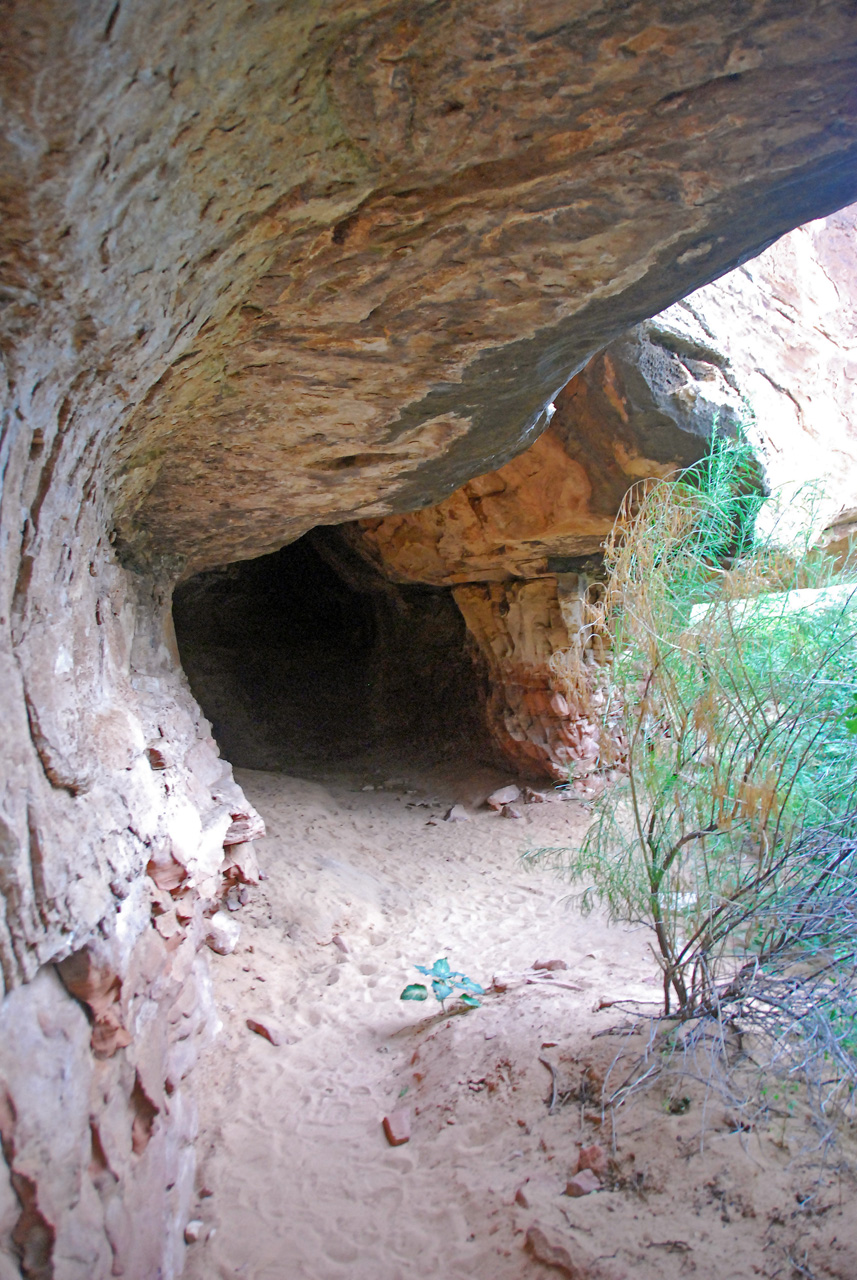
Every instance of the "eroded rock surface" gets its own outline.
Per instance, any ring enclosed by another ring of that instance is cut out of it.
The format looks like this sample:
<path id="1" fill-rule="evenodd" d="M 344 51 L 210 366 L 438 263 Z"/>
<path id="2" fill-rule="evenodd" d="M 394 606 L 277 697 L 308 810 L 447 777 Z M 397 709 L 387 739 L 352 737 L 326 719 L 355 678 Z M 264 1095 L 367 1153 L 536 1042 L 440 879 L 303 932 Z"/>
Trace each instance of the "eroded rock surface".
<path id="1" fill-rule="evenodd" d="M 0 809 L 2 1021 L 0 1259 L 4 1273 L 86 1280 L 178 1274 L 192 1180 L 193 1113 L 186 1080 L 209 1019 L 198 946 L 230 866 L 229 837 L 259 831 L 179 673 L 169 625 L 170 588 L 179 573 L 273 550 L 311 526 L 429 503 L 516 453 L 539 428 L 544 405 L 597 347 L 798 224 L 857 196 L 854 10 L 850 0 L 772 0 L 676 6 L 669 0 L 616 5 L 474 0 L 423 6 L 338 0 L 280 7 L 224 1 L 212 7 L 21 0 L 3 8 L 4 137 L 0 157 L 4 291 L 0 540 L 0 700 L 5 762 Z M 53 1086 L 64 1079 L 62 1161 L 56 1162 Z M 85 953 L 65 987 L 52 968 Z"/>
<path id="2" fill-rule="evenodd" d="M 201 31 L 196 16 L 119 9 L 105 53 L 87 76 L 78 133 L 92 181 L 77 184 L 60 213 L 70 238 L 62 253 L 89 293 L 80 337 L 103 363 L 141 344 L 149 357 L 150 391 L 129 418 L 115 457 L 123 539 L 134 555 L 182 555 L 194 568 L 269 551 L 314 524 L 429 502 L 524 446 L 546 403 L 599 345 L 809 217 L 841 205 L 857 195 L 854 160 L 853 11 L 847 3 L 704 4 L 690 13 L 665 0 L 614 7 L 477 0 L 424 7 L 374 3 L 357 11 L 341 2 L 276 11 L 221 6 Z M 87 56 L 86 31 L 74 29 L 67 58 Z M 123 314 L 125 290 L 139 304 Z"/>

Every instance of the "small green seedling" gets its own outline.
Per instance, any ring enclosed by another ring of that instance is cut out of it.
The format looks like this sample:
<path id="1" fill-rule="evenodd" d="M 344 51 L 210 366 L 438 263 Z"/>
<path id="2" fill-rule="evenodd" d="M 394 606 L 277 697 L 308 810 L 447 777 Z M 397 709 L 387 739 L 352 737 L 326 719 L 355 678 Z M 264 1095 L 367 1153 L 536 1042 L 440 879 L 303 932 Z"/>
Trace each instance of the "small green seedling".
<path id="1" fill-rule="evenodd" d="M 462 1003 L 470 1007 L 480 1007 L 480 1002 L 475 995 L 484 995 L 484 989 L 460 972 L 451 970 L 447 959 L 441 957 L 430 967 L 415 964 L 416 969 L 423 974 L 431 977 L 433 994 L 445 1010 L 445 999 L 451 996 L 457 991 L 463 992 L 461 999 Z M 425 985 L 418 983 L 408 984 L 401 994 L 400 999 L 411 1001 L 425 1001 L 428 997 L 428 991 Z"/>

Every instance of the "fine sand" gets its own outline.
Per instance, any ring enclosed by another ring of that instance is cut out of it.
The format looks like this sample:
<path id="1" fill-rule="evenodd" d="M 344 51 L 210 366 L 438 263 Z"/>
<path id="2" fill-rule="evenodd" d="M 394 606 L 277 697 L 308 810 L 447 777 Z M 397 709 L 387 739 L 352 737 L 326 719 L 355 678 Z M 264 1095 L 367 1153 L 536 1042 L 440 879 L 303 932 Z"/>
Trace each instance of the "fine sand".
<path id="1" fill-rule="evenodd" d="M 672 1115 L 665 1089 L 657 1084 L 619 1112 L 612 1131 L 593 1099 L 622 1039 L 608 1033 L 625 1019 L 609 1002 L 621 997 L 656 1000 L 659 982 L 645 930 L 608 926 L 596 915 L 584 918 L 563 900 L 570 891 L 549 872 L 522 868 L 519 855 L 527 845 L 566 844 L 586 827 L 584 806 L 555 800 L 523 806 L 521 819 L 506 819 L 479 806 L 504 776 L 459 765 L 445 774 L 368 774 L 308 781 L 271 773 L 241 772 L 239 780 L 266 819 L 269 836 L 256 847 L 267 877 L 236 916 L 243 928 L 235 954 L 210 957 L 222 1031 L 200 1067 L 199 1239 L 189 1247 L 186 1275 L 193 1280 L 407 1280 L 520 1280 L 539 1277 L 736 1280 L 757 1276 L 857 1279 L 857 1222 L 853 1183 L 844 1174 L 820 1173 L 805 1153 L 813 1138 L 799 1110 L 745 1133 L 723 1103 L 688 1081 L 686 1109 Z M 412 966 L 441 958 L 488 988 L 496 975 L 505 991 L 490 991 L 478 1010 L 399 1001 L 402 987 L 421 978 Z M 579 1199 L 563 1194 L 582 1144 L 601 1143 L 612 1161 L 602 1189 Z M 381 1122 L 398 1106 L 411 1111 L 411 1139 L 405 1146 L 389 1146 Z M 271 1018 L 284 1039 L 277 1047 L 247 1027 L 251 1017 Z M 538 981 L 533 961 L 563 960 L 568 967 Z M 549 1113 L 552 1073 L 560 1090 L 576 1097 Z M 470 819 L 451 823 L 442 817 L 454 802 L 464 804 Z"/>

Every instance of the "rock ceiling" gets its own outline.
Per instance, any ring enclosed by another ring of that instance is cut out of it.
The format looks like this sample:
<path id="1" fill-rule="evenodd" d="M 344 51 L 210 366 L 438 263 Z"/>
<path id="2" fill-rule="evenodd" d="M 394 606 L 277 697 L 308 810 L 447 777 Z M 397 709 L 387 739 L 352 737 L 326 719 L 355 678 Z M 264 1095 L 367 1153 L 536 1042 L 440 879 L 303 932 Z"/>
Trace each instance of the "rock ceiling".
<path id="1" fill-rule="evenodd" d="M 269 551 L 313 524 L 423 506 L 519 451 L 538 428 L 543 407 L 596 348 L 795 226 L 857 197 L 853 5 L 845 0 L 720 0 L 688 6 L 665 0 L 621 4 L 572 0 L 439 0 L 419 6 L 388 2 L 167 6 L 149 3 L 10 6 L 7 110 L 11 138 L 8 207 L 20 262 L 19 323 L 32 324 L 31 295 L 46 290 L 57 306 L 49 320 L 67 328 L 69 368 L 98 370 L 98 391 L 69 375 L 67 412 L 95 394 L 111 397 L 113 487 L 125 556 L 140 563 L 167 555 L 192 568 Z"/>

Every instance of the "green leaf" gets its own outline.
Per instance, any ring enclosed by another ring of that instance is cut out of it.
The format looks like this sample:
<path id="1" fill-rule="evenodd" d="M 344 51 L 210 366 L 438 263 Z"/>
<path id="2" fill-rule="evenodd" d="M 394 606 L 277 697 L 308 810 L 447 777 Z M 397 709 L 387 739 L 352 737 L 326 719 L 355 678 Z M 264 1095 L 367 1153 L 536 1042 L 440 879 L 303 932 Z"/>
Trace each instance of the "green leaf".
<path id="1" fill-rule="evenodd" d="M 427 988 L 422 984 L 409 984 L 403 991 L 400 996 L 400 1000 L 413 1001 L 425 1001 L 428 997 Z"/>
<path id="2" fill-rule="evenodd" d="M 441 1002 L 449 996 L 453 994 L 453 988 L 447 983 L 439 979 L 434 979 L 432 983 L 433 992 L 437 1000 Z"/>
<path id="3" fill-rule="evenodd" d="M 451 972 L 448 959 L 443 958 L 436 961 L 431 970 L 432 975 L 437 978 L 445 979 L 451 976 Z"/>
<path id="4" fill-rule="evenodd" d="M 469 1007 L 481 1007 L 481 1002 L 471 995 L 463 995 L 461 998 L 461 1002 Z"/>

